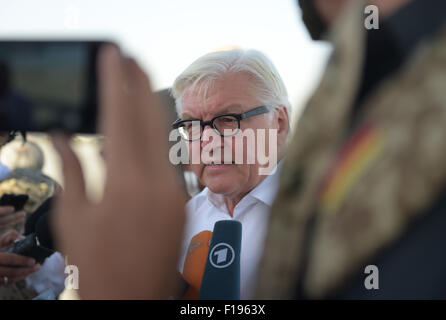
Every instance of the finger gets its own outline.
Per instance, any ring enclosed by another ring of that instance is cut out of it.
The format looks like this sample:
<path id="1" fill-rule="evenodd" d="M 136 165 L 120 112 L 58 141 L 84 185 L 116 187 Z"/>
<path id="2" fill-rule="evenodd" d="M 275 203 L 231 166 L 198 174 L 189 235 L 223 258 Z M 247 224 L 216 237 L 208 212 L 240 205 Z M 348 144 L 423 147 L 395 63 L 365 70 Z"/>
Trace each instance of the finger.
<path id="1" fill-rule="evenodd" d="M 36 264 L 35 266 L 31 267 L 10 267 L 0 266 L 0 273 L 1 277 L 8 277 L 8 283 L 12 283 L 16 282 L 25 278 L 29 275 L 40 270 L 40 265 Z"/>
<path id="2" fill-rule="evenodd" d="M 16 227 L 18 227 L 22 224 L 24 224 L 24 220 L 23 218 L 19 218 L 17 219 L 16 219 L 9 224 L 6 229 L 16 229 Z"/>
<path id="3" fill-rule="evenodd" d="M 19 210 L 21 211 L 16 211 L 15 213 L 16 215 L 26 217 L 26 212 L 23 210 Z"/>
<path id="4" fill-rule="evenodd" d="M 12 247 L 14 243 L 14 240 L 8 239 L 6 239 L 0 243 L 0 248 L 2 248 L 3 249 Z"/>
<path id="5" fill-rule="evenodd" d="M 160 160 L 164 163 L 167 161 L 167 152 L 168 142 L 167 144 L 168 129 L 167 120 L 165 112 L 166 107 L 162 105 L 159 96 L 152 92 L 149 78 L 140 67 L 134 59 L 127 59 L 126 64 L 128 77 L 132 80 L 133 105 L 136 113 L 134 129 L 133 129 L 136 134 L 132 139 L 137 150 L 138 154 L 142 154 L 146 156 L 143 160 L 146 166 L 147 162 L 155 164 Z"/>
<path id="6" fill-rule="evenodd" d="M 139 66 L 134 59 L 126 59 L 126 72 L 128 78 L 132 85 L 133 108 L 136 115 L 135 120 L 135 125 L 139 132 L 135 138 L 142 141 L 145 140 L 144 133 L 151 129 L 157 128 L 155 127 L 148 128 L 149 123 L 158 126 L 161 120 L 159 117 L 151 118 L 152 110 L 158 108 L 159 101 L 156 100 L 156 96 L 152 91 L 150 86 L 149 79 Z"/>
<path id="7" fill-rule="evenodd" d="M 3 235 L 0 239 L 0 249 L 6 248 L 10 246 L 11 244 L 11 238 L 9 234 L 11 232 L 7 232 L 7 233 Z"/>
<path id="8" fill-rule="evenodd" d="M 8 285 L 10 285 L 15 284 L 15 283 L 26 279 L 32 272 L 16 277 L 12 278 L 8 277 L 8 283 L 7 281 Z"/>
<path id="9" fill-rule="evenodd" d="M 18 271 L 18 275 L 14 276 L 8 277 L 8 282 L 9 284 L 13 284 L 19 281 L 21 281 L 27 278 L 29 275 L 38 271 L 41 269 L 41 265 L 39 264 L 35 264 L 33 267 L 29 268 L 19 268 L 22 270 Z"/>
<path id="10" fill-rule="evenodd" d="M 5 246 L 7 246 L 15 241 L 15 240 L 20 238 L 22 236 L 15 230 L 10 230 L 1 237 L 0 241 L 0 245 Z"/>
<path id="11" fill-rule="evenodd" d="M 122 160 L 126 158 L 126 154 L 133 149 L 129 144 L 133 143 L 135 119 L 134 107 L 129 92 L 132 81 L 128 77 L 124 61 L 116 47 L 112 46 L 105 46 L 100 51 L 98 64 L 99 70 L 99 89 L 100 117 L 99 121 L 101 130 L 108 139 L 107 159 L 111 159 L 122 164 Z M 127 87 L 127 92 L 123 88 Z"/>
<path id="12" fill-rule="evenodd" d="M 12 206 L 0 206 L 0 217 L 3 216 L 11 214 L 14 212 L 14 207 Z"/>
<path id="13" fill-rule="evenodd" d="M 22 211 L 18 211 L 20 212 L 17 212 L 13 214 L 14 220 L 14 221 L 16 224 L 19 223 L 24 222 L 26 218 L 26 212 Z"/>
<path id="14" fill-rule="evenodd" d="M 15 230 L 11 230 L 2 235 L 1 239 L 11 239 L 20 237 L 20 234 Z"/>
<path id="15" fill-rule="evenodd" d="M 13 213 L 12 214 L 1 216 L 0 217 L 0 225 L 10 225 L 21 219 L 24 220 L 24 215 L 20 213 L 21 214 L 17 214 Z"/>
<path id="16" fill-rule="evenodd" d="M 100 121 L 103 132 L 109 139 L 107 147 L 107 154 L 106 163 L 111 172 L 129 162 L 129 160 L 139 158 L 148 152 L 145 146 L 147 136 L 148 118 L 147 109 L 159 109 L 152 104 L 156 104 L 156 97 L 151 93 L 150 84 L 148 78 L 134 60 L 121 57 L 117 48 L 108 46 L 103 48 L 99 56 L 100 92 L 100 105 L 101 112 Z M 157 132 L 160 123 L 166 123 L 157 115 L 152 121 L 155 125 L 151 128 L 164 143 L 167 131 Z"/>
<path id="17" fill-rule="evenodd" d="M 85 183 L 80 161 L 70 146 L 68 137 L 61 133 L 53 133 L 52 136 L 53 145 L 59 154 L 61 158 L 65 192 L 60 196 L 70 204 L 75 204 L 80 205 L 86 201 Z"/>
<path id="18" fill-rule="evenodd" d="M 24 256 L 12 253 L 2 252 L 0 252 L 0 266 L 7 267 L 34 267 L 35 263 L 36 263 L 34 259 Z"/>
<path id="19" fill-rule="evenodd" d="M 148 77 L 134 59 L 128 59 L 127 64 L 128 72 L 131 76 L 134 89 L 134 98 L 135 108 L 137 112 L 137 123 L 142 129 L 146 136 L 138 136 L 141 141 L 146 141 L 147 136 L 155 135 L 159 137 L 165 137 L 161 140 L 165 141 L 167 120 L 164 113 L 162 112 L 163 108 L 159 96 L 152 91 L 150 81 Z"/>

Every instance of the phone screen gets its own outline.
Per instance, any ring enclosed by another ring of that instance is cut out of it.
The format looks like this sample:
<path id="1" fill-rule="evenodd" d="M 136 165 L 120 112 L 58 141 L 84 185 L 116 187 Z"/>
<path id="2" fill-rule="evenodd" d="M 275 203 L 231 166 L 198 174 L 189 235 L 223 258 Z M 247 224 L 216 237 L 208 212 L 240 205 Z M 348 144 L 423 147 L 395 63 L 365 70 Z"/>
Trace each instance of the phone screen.
<path id="1" fill-rule="evenodd" d="M 29 196 L 25 194 L 4 194 L 0 199 L 0 206 L 13 206 L 15 210 L 15 211 L 22 210 L 25 204 L 28 200 Z"/>
<path id="2" fill-rule="evenodd" d="M 0 130 L 48 131 L 57 128 L 64 129 L 70 132 L 95 133 L 97 100 L 96 79 L 96 57 L 99 46 L 104 42 L 94 41 L 0 41 Z"/>

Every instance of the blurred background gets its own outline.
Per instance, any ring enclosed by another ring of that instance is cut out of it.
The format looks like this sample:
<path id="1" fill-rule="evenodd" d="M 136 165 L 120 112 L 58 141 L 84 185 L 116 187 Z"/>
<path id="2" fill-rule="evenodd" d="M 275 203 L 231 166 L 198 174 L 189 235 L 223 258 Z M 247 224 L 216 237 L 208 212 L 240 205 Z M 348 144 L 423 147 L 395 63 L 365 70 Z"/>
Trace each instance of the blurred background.
<path id="1" fill-rule="evenodd" d="M 192 62 L 199 57 L 209 52 L 236 47 L 257 49 L 263 52 L 273 61 L 285 82 L 293 108 L 293 124 L 299 116 L 302 108 L 318 81 L 331 48 L 326 44 L 312 42 L 300 18 L 300 12 L 295 0 L 228 0 L 224 1 L 210 0 L 166 1 L 144 0 L 0 0 L 0 39 L 26 38 L 31 39 L 105 39 L 114 41 L 119 44 L 125 53 L 136 58 L 151 78 L 155 91 L 170 87 L 176 77 Z M 99 153 L 100 141 L 92 136 L 76 136 L 73 140 L 73 146 L 81 160 L 90 197 L 97 200 L 101 196 L 104 174 L 104 169 Z M 49 138 L 44 134 L 30 134 L 28 139 L 38 144 L 42 148 L 45 160 L 43 168 L 44 173 L 63 185 L 58 158 L 53 149 Z"/>

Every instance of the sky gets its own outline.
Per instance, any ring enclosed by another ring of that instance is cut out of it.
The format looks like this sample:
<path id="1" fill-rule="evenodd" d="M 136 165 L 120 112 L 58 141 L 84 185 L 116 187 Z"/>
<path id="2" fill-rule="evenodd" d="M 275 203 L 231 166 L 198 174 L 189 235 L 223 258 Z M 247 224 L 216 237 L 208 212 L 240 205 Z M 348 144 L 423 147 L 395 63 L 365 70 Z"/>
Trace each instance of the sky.
<path id="1" fill-rule="evenodd" d="M 230 46 L 260 50 L 272 60 L 284 80 L 291 102 L 297 114 L 318 82 L 330 50 L 329 45 L 312 42 L 301 20 L 299 10 L 295 0 L 162 0 L 0 0 L 0 39 L 23 38 L 46 38 L 109 39 L 118 43 L 126 54 L 135 57 L 152 79 L 154 89 L 161 89 L 171 86 L 175 78 L 193 61 L 206 53 Z"/>

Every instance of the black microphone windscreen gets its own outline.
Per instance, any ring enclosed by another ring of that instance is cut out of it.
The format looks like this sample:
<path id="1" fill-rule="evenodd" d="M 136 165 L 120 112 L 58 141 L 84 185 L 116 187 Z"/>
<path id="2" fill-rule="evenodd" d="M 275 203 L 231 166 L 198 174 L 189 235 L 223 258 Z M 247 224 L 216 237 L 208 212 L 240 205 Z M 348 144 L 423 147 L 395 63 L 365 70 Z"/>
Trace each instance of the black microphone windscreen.
<path id="1" fill-rule="evenodd" d="M 240 259 L 242 232 L 242 226 L 240 222 L 231 220 L 216 221 L 214 228 L 210 246 L 209 253 L 202 280 L 199 297 L 200 300 L 240 300 Z"/>

